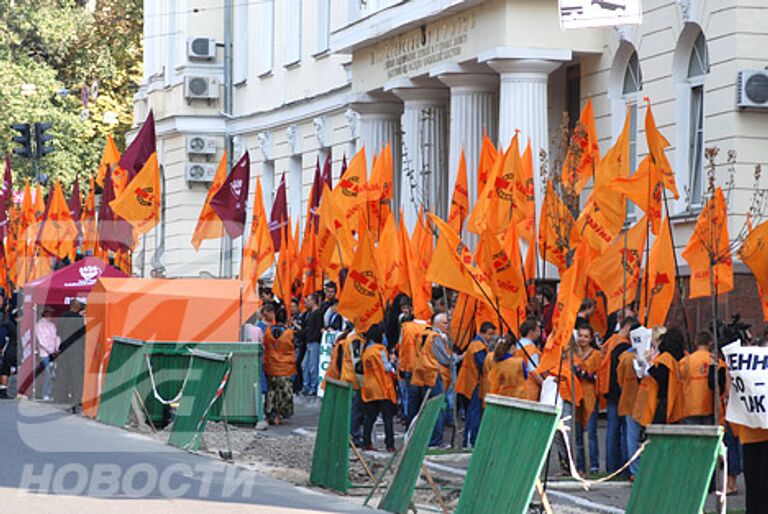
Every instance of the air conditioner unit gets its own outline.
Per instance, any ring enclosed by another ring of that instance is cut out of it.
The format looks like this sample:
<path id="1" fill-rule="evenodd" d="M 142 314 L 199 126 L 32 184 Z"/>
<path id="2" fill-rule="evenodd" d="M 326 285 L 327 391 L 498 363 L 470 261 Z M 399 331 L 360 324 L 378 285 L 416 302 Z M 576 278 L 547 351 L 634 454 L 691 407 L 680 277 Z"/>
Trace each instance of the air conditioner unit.
<path id="1" fill-rule="evenodd" d="M 216 153 L 216 138 L 204 136 L 195 136 L 187 136 L 187 153 L 191 155 L 212 155 Z"/>
<path id="2" fill-rule="evenodd" d="M 739 108 L 751 108 L 764 109 L 768 108 L 768 70 L 744 70 L 739 72 L 737 83 L 737 104 Z"/>
<path id="3" fill-rule="evenodd" d="M 191 60 L 213 60 L 216 56 L 216 40 L 212 38 L 207 38 L 199 37 L 189 39 L 187 47 L 188 58 Z"/>
<path id="4" fill-rule="evenodd" d="M 187 182 L 212 182 L 216 172 L 216 165 L 212 164 L 196 163 L 191 163 L 187 165 L 186 172 L 186 178 Z"/>
<path id="5" fill-rule="evenodd" d="M 211 100 L 219 98 L 219 80 L 214 77 L 188 76 L 185 79 L 185 96 L 188 100 L 199 99 Z"/>

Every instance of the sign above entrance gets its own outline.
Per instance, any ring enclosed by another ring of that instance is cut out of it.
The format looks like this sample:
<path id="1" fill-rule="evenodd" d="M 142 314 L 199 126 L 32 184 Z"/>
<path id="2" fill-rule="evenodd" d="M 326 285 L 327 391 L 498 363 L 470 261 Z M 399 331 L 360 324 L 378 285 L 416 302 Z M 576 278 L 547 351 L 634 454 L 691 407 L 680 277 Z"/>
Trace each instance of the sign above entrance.
<path id="1" fill-rule="evenodd" d="M 560 12 L 561 28 L 566 29 L 575 29 L 608 26 L 638 24 L 642 23 L 642 0 L 560 0 Z"/>

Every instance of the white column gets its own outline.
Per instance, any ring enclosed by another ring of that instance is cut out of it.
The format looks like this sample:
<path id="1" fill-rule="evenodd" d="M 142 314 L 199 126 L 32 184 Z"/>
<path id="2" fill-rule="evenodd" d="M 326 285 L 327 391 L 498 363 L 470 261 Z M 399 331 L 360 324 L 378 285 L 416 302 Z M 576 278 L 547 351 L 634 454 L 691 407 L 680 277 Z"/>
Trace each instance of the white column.
<path id="1" fill-rule="evenodd" d="M 411 231 L 416 223 L 419 206 L 423 206 L 441 216 L 445 216 L 448 202 L 448 185 L 449 181 L 446 146 L 448 89 L 417 87 L 397 87 L 392 91 L 404 101 L 404 109 L 402 118 L 403 140 L 401 205 L 404 210 L 404 216 L 407 228 Z"/>
<path id="2" fill-rule="evenodd" d="M 347 116 L 350 121 L 350 125 L 356 125 L 353 129 L 353 138 L 357 139 L 355 147 L 358 151 L 365 145 L 367 167 L 370 173 L 374 155 L 379 153 L 387 144 L 391 144 L 393 159 L 393 187 L 394 191 L 393 210 L 399 205 L 399 192 L 401 188 L 401 157 L 401 117 L 403 110 L 402 103 L 395 98 L 374 98 L 364 94 L 365 98 L 359 98 L 350 104 L 350 109 L 356 114 L 357 118 L 356 122 L 351 121 L 352 116 Z"/>
<path id="3" fill-rule="evenodd" d="M 464 151 L 467 166 L 468 186 L 470 206 L 474 205 L 478 193 L 477 170 L 482 146 L 483 134 L 487 134 L 490 139 L 495 142 L 497 138 L 498 110 L 498 77 L 494 74 L 446 73 L 438 76 L 439 80 L 450 87 L 449 172 L 450 176 L 449 187 L 449 202 L 455 185 L 461 152 Z"/>

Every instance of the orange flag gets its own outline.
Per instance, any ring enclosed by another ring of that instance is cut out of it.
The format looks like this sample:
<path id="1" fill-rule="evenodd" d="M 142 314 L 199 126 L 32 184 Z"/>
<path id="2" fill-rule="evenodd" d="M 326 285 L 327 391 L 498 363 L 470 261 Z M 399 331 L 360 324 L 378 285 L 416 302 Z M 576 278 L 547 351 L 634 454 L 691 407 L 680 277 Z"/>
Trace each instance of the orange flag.
<path id="1" fill-rule="evenodd" d="M 520 174 L 515 177 L 514 203 L 516 208 L 514 212 L 520 236 L 526 241 L 532 244 L 535 239 L 535 200 L 533 170 L 533 159 L 531 145 L 529 141 L 523 154 L 520 169 Z"/>
<path id="2" fill-rule="evenodd" d="M 42 226 L 39 239 L 41 246 L 48 252 L 59 259 L 63 259 L 69 255 L 75 244 L 75 240 L 78 234 L 77 228 L 74 220 L 61 187 L 60 182 L 56 180 L 52 197 L 51 197 L 49 210 Z"/>
<path id="3" fill-rule="evenodd" d="M 451 315 L 451 334 L 453 343 L 462 350 L 466 348 L 477 332 L 476 315 L 478 300 L 464 293 L 460 293 Z"/>
<path id="4" fill-rule="evenodd" d="M 301 295 L 304 299 L 310 294 L 320 289 L 322 282 L 322 272 L 319 267 L 317 255 L 317 235 L 311 226 L 305 232 L 304 239 L 302 243 L 299 262 L 302 271 L 301 276 Z"/>
<path id="5" fill-rule="evenodd" d="M 258 280 L 274 263 L 274 244 L 270 233 L 268 220 L 263 202 L 263 195 L 260 178 L 257 176 L 255 186 L 253 214 L 250 237 L 244 250 L 241 271 L 242 280 L 254 289 Z M 223 235 L 223 226 L 219 220 L 219 229 Z M 218 221 L 218 216 L 214 212 L 213 214 Z M 200 220 L 197 225 L 200 226 Z M 201 221 L 203 216 L 201 213 Z"/>
<path id="6" fill-rule="evenodd" d="M 478 179 L 478 185 L 477 192 L 478 198 L 494 166 L 496 161 L 499 157 L 498 152 L 490 138 L 484 132 L 477 173 Z"/>
<path id="7" fill-rule="evenodd" d="M 354 323 L 356 332 L 363 333 L 373 325 L 382 321 L 384 316 L 384 308 L 382 292 L 378 275 L 379 269 L 368 232 L 362 235 L 359 246 L 350 266 L 346 281 L 340 296 L 337 311 Z"/>
<path id="8" fill-rule="evenodd" d="M 41 187 L 39 183 L 37 183 L 34 201 L 34 214 L 35 220 L 39 228 L 39 224 L 43 221 L 45 215 L 46 207 L 45 198 Z"/>
<path id="9" fill-rule="evenodd" d="M 514 218 L 515 178 L 522 174 L 522 164 L 519 153 L 518 137 L 516 133 L 505 154 L 499 155 L 482 188 L 475 207 L 470 215 L 467 227 L 469 231 L 480 234 L 489 228 L 496 233 L 501 232 Z"/>
<path id="10" fill-rule="evenodd" d="M 449 212 L 448 222 L 457 233 L 461 233 L 464 221 L 469 213 L 469 201 L 467 169 L 463 148 L 460 157 L 458 171 Z"/>
<path id="11" fill-rule="evenodd" d="M 626 216 L 626 198 L 622 195 L 610 190 L 609 186 L 616 177 L 629 177 L 629 165 L 630 113 L 628 108 L 625 119 L 625 123 L 621 134 L 614 145 L 599 162 L 595 176 L 594 188 L 588 200 L 577 221 L 577 228 L 593 249 L 601 253 L 618 234 L 624 225 Z"/>
<path id="12" fill-rule="evenodd" d="M 423 214 L 420 210 L 415 228 L 411 236 L 408 268 L 415 315 L 420 319 L 430 319 L 432 312 L 429 302 L 432 296 L 432 284 L 425 276 L 432 260 L 434 254 L 433 245 L 434 237 L 424 218 Z"/>
<path id="13" fill-rule="evenodd" d="M 95 210 L 95 182 L 93 177 L 90 178 L 90 187 L 81 215 L 80 221 L 82 229 L 82 251 L 85 255 L 93 253 L 97 245 L 98 237 L 98 233 Z"/>
<path id="14" fill-rule="evenodd" d="M 539 232 L 539 253 L 542 258 L 556 266 L 562 275 L 566 267 L 566 256 L 578 243 L 579 238 L 578 234 L 574 229 L 576 223 L 571 213 L 554 190 L 552 183 L 548 181 L 541 209 Z"/>
<path id="15" fill-rule="evenodd" d="M 496 300 L 493 285 L 475 263 L 472 254 L 456 233 L 447 223 L 431 213 L 427 215 L 439 230 L 439 236 L 433 257 L 429 263 L 426 275 L 427 280 L 461 292 L 466 293 L 483 300 L 492 299 Z"/>
<path id="16" fill-rule="evenodd" d="M 401 267 L 399 275 L 398 291 L 403 293 L 412 298 L 413 298 L 410 279 L 410 264 L 413 260 L 410 250 L 410 241 L 403 219 L 402 208 L 400 211 L 400 219 L 397 227 L 398 247 L 398 256 L 395 258 Z"/>
<path id="17" fill-rule="evenodd" d="M 725 200 L 722 189 L 718 186 L 713 197 L 709 200 L 699 216 L 693 233 L 682 255 L 691 268 L 690 289 L 689 298 L 695 298 L 711 296 L 710 279 L 713 281 L 717 295 L 727 293 L 733 289 L 733 271 Z"/>
<path id="18" fill-rule="evenodd" d="M 763 291 L 768 291 L 768 222 L 764 222 L 753 229 L 751 220 L 748 216 L 748 234 L 738 251 L 738 256 L 752 272 L 758 284 L 758 287 Z"/>
<path id="19" fill-rule="evenodd" d="M 628 230 L 625 235 L 619 235 L 600 257 L 590 262 L 589 275 L 606 295 L 608 312 L 613 312 L 630 303 L 636 298 L 637 286 L 639 281 L 648 227 L 648 218 L 643 217 Z"/>
<path id="20" fill-rule="evenodd" d="M 281 250 L 279 254 L 275 276 L 274 287 L 276 295 L 283 301 L 284 305 L 290 305 L 291 295 L 291 278 L 290 273 L 291 249 L 287 241 L 290 236 L 290 218 L 288 224 L 281 229 L 281 242 L 280 246 Z"/>
<path id="21" fill-rule="evenodd" d="M 197 252 L 203 240 L 210 239 L 215 239 L 223 237 L 224 232 L 223 223 L 210 205 L 210 201 L 218 192 L 227 177 L 227 153 L 224 152 L 207 194 L 206 199 L 198 219 L 192 238 L 192 244 Z"/>
<path id="22" fill-rule="evenodd" d="M 586 292 L 588 250 L 586 243 L 582 241 L 574 253 L 571 265 L 562 273 L 553 318 L 553 332 L 547 340 L 541 361 L 537 371 L 544 372 L 558 369 L 563 351 L 572 336 L 579 308 Z"/>
<path id="23" fill-rule="evenodd" d="M 654 234 L 658 234 L 662 208 L 662 192 L 663 184 L 661 175 L 654 164 L 650 155 L 643 159 L 637 170 L 631 177 L 618 177 L 612 180 L 609 185 L 610 189 L 623 194 L 645 212 L 651 222 L 651 229 Z"/>
<path id="24" fill-rule="evenodd" d="M 402 263 L 400 259 L 399 240 L 394 218 L 394 214 L 390 213 L 386 221 L 382 230 L 377 250 L 378 261 L 381 266 L 382 288 L 385 300 L 391 300 L 400 292 L 399 288 L 400 284 L 400 276 L 403 270 Z"/>
<path id="25" fill-rule="evenodd" d="M 346 171 L 329 195 L 322 194 L 323 203 L 330 196 L 333 202 L 339 211 L 339 216 L 348 227 L 356 227 L 358 223 L 358 218 L 368 199 L 367 188 L 367 177 L 365 148 L 363 147 L 351 160 Z M 367 218 L 367 213 L 363 213 L 363 215 Z"/>
<path id="26" fill-rule="evenodd" d="M 128 221 L 134 228 L 134 235 L 140 235 L 145 234 L 160 222 L 160 213 L 162 204 L 160 171 L 156 153 L 152 153 L 141 170 L 133 179 L 117 198 L 109 203 L 115 214 Z"/>
<path id="27" fill-rule="evenodd" d="M 478 247 L 482 246 L 482 263 L 481 267 L 489 279 L 498 306 L 513 310 L 526 305 L 526 294 L 525 285 L 521 271 L 521 260 L 516 230 L 512 236 L 506 238 L 505 245 L 508 249 L 503 248 L 496 235 L 487 230 L 481 237 Z M 509 227 L 516 227 L 513 223 Z"/>
<path id="28" fill-rule="evenodd" d="M 96 178 L 96 183 L 103 188 L 107 171 L 112 167 L 116 166 L 120 160 L 121 155 L 111 135 L 108 135 L 99 166 Z"/>
<path id="29" fill-rule="evenodd" d="M 391 203 L 393 196 L 393 161 L 391 145 L 387 144 L 378 155 L 375 159 L 372 167 L 370 180 L 367 186 L 368 200 L 368 212 L 369 228 L 374 231 L 376 241 L 380 236 L 380 232 L 391 211 Z"/>
<path id="30" fill-rule="evenodd" d="M 604 294 L 599 289 L 594 280 L 588 278 L 586 292 L 586 297 L 594 299 L 596 303 L 596 309 L 589 321 L 596 333 L 602 337 L 608 332 L 607 311 L 607 305 Z"/>
<path id="31" fill-rule="evenodd" d="M 647 266 L 647 277 L 648 283 L 641 288 L 641 302 L 640 313 L 645 316 L 645 326 L 651 327 L 665 325 L 668 312 L 674 298 L 676 277 L 674 248 L 672 243 L 669 220 L 665 219 L 660 228 L 660 232 L 650 250 Z"/>
<path id="32" fill-rule="evenodd" d="M 571 142 L 562 171 L 562 185 L 569 190 L 573 190 L 574 194 L 579 194 L 591 178 L 595 176 L 597 166 L 600 159 L 600 154 L 591 99 L 588 99 L 580 118 L 580 127 L 573 132 Z M 579 151 L 574 152 L 575 148 Z"/>
<path id="33" fill-rule="evenodd" d="M 646 97 L 647 107 L 645 123 L 646 136 L 650 155 L 654 163 L 662 177 L 665 187 L 673 193 L 675 199 L 679 199 L 679 193 L 676 186 L 675 176 L 663 150 L 671 145 L 664 137 L 657 128 L 651 107 L 650 100 Z"/>
<path id="34" fill-rule="evenodd" d="M 320 237 L 318 251 L 323 268 L 332 267 L 346 267 L 352 259 L 355 243 L 352 234 L 352 225 L 348 224 L 351 218 L 356 222 L 361 218 L 355 217 L 349 218 L 345 216 L 343 211 L 336 202 L 336 198 L 328 189 L 327 185 L 323 185 L 324 191 L 319 210 Z"/>

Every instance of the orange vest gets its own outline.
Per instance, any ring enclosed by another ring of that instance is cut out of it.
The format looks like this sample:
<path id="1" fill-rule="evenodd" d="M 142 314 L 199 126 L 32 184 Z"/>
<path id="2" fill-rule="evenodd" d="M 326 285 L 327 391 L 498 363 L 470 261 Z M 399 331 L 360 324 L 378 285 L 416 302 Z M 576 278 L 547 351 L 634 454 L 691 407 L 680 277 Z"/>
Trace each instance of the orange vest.
<path id="1" fill-rule="evenodd" d="M 491 389 L 491 377 L 495 364 L 493 352 L 488 351 L 484 361 L 482 374 L 480 380 L 479 398 L 484 399 Z"/>
<path id="2" fill-rule="evenodd" d="M 326 380 L 329 379 L 341 380 L 341 371 L 337 365 L 339 351 L 342 345 L 342 341 L 340 341 L 333 345 L 331 352 L 330 362 L 325 374 L 323 382 L 321 386 L 323 389 L 325 386 Z"/>
<path id="3" fill-rule="evenodd" d="M 731 427 L 734 433 L 739 439 L 740 443 L 743 445 L 763 442 L 768 441 L 768 429 L 756 428 L 752 428 L 742 425 L 731 423 Z"/>
<path id="4" fill-rule="evenodd" d="M 617 333 L 609 338 L 601 350 L 601 356 L 598 371 L 598 392 L 601 397 L 605 395 L 609 392 L 611 376 L 611 355 L 616 346 L 623 343 L 629 343 L 629 337 Z"/>
<path id="5" fill-rule="evenodd" d="M 682 417 L 686 418 L 692 416 L 702 416 L 711 415 L 714 410 L 714 394 L 708 383 L 708 373 L 712 355 L 706 350 L 698 350 L 680 360 L 679 366 L 684 400 Z"/>
<path id="6" fill-rule="evenodd" d="M 682 419 L 683 406 L 682 391 L 679 374 L 679 364 L 667 351 L 656 358 L 654 365 L 664 365 L 669 369 L 666 422 L 672 424 Z M 645 376 L 641 381 L 632 415 L 635 420 L 644 427 L 652 423 L 658 404 L 658 384 L 652 376 Z"/>
<path id="7" fill-rule="evenodd" d="M 577 408 L 577 419 L 585 428 L 596 406 L 598 397 L 598 388 L 597 383 L 589 380 L 578 379 L 581 384 L 583 398 L 583 402 Z M 582 370 L 590 374 L 597 374 L 600 363 L 600 352 L 594 349 L 584 358 L 578 356 L 574 356 L 575 364 Z"/>
<path id="8" fill-rule="evenodd" d="M 354 390 L 360 390 L 360 384 L 355 373 L 354 364 L 352 357 L 352 342 L 355 341 L 359 342 L 360 346 L 360 353 L 362 358 L 363 349 L 366 343 L 364 339 L 357 333 L 351 333 L 342 343 L 342 349 L 344 353 L 342 363 L 341 380 L 350 384 Z"/>
<path id="9" fill-rule="evenodd" d="M 488 350 L 484 342 L 479 340 L 473 340 L 469 345 L 464 355 L 461 367 L 458 374 L 455 388 L 455 392 L 462 395 L 470 400 L 474 392 L 475 388 L 479 386 L 480 378 L 481 374 L 477 367 L 475 360 L 476 354 Z"/>
<path id="10" fill-rule="evenodd" d="M 293 329 L 285 329 L 277 339 L 273 336 L 273 330 L 278 327 L 274 325 L 267 328 L 264 335 L 264 353 L 263 357 L 264 365 L 264 370 L 267 376 L 278 377 L 293 376 L 296 372 L 295 366 L 294 335 Z"/>
<path id="11" fill-rule="evenodd" d="M 393 403 L 397 402 L 396 394 L 394 386 L 393 376 L 386 372 L 384 364 L 382 360 L 382 352 L 387 353 L 386 347 L 381 344 L 371 344 L 364 350 L 362 359 L 363 363 L 364 379 L 361 392 L 363 401 L 368 402 L 383 400 L 387 400 Z"/>
<path id="12" fill-rule="evenodd" d="M 532 373 L 529 373 L 528 379 L 526 381 L 526 391 L 524 399 L 532 401 L 538 401 L 540 397 L 541 385 L 534 380 Z M 522 358 L 527 362 L 529 355 L 531 358 L 538 357 L 538 362 L 541 362 L 541 353 L 537 347 L 532 344 L 525 345 L 525 351 L 518 346 L 514 353 L 514 357 Z M 535 371 L 536 366 L 534 362 L 530 361 L 528 368 Z"/>
<path id="13" fill-rule="evenodd" d="M 495 361 L 491 372 L 489 393 L 504 396 L 523 399 L 526 395 L 526 381 L 523 371 L 524 360 L 507 354 L 503 360 Z"/>
<path id="14" fill-rule="evenodd" d="M 439 364 L 434 355 L 433 348 L 433 339 L 439 335 L 430 328 L 424 334 L 421 339 L 417 344 L 417 359 L 414 366 L 411 382 L 414 386 L 422 387 L 425 386 L 432 387 L 436 384 L 438 373 L 441 372 Z M 445 389 L 449 386 L 444 383 Z"/>
<path id="15" fill-rule="evenodd" d="M 398 370 L 401 372 L 412 372 L 417 356 L 417 346 L 420 342 L 421 338 L 428 327 L 426 323 L 414 320 L 402 323 L 401 328 L 401 334 L 400 341 L 398 345 Z"/>
<path id="16" fill-rule="evenodd" d="M 618 408 L 618 416 L 624 416 L 631 415 L 636 401 L 640 383 L 634 369 L 635 352 L 627 352 L 621 353 L 617 369 L 617 380 L 621 390 Z"/>

